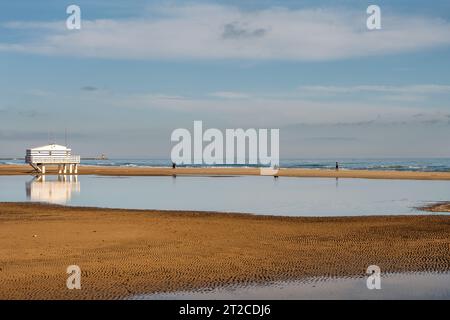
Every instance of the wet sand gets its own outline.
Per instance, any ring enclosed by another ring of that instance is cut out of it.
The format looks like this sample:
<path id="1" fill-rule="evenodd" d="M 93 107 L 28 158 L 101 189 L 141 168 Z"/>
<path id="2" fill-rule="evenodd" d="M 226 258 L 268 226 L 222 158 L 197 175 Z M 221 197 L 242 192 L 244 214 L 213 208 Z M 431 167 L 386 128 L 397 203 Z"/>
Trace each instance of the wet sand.
<path id="1" fill-rule="evenodd" d="M 125 167 L 103 166 L 80 166 L 78 174 L 83 175 L 129 176 L 151 176 L 180 175 L 197 175 L 202 176 L 219 175 L 260 175 L 260 168 L 180 168 L 174 169 L 166 167 Z M 344 170 L 302 169 L 280 168 L 278 176 L 301 177 L 345 178 L 387 179 L 431 180 L 450 180 L 450 172 L 424 172 L 402 171 L 382 171 L 360 170 Z M 0 175 L 28 175 L 33 173 L 32 168 L 28 165 L 0 165 Z M 57 174 L 57 168 L 48 166 L 47 169 L 47 174 Z"/>
<path id="2" fill-rule="evenodd" d="M 83 208 L 24 203 L 0 203 L 0 299 L 101 299 L 124 298 L 137 294 L 191 289 L 224 285 L 298 279 L 317 276 L 364 276 L 368 265 L 377 264 L 383 272 L 434 271 L 450 271 L 450 217 L 438 215 L 318 218 L 279 217 L 236 214 Z M 73 264 L 79 265 L 82 271 L 81 290 L 67 290 L 66 285 L 66 267 Z"/>
<path id="3" fill-rule="evenodd" d="M 450 202 L 442 202 L 434 204 L 428 206 L 422 207 L 421 210 L 432 212 L 450 212 Z"/>

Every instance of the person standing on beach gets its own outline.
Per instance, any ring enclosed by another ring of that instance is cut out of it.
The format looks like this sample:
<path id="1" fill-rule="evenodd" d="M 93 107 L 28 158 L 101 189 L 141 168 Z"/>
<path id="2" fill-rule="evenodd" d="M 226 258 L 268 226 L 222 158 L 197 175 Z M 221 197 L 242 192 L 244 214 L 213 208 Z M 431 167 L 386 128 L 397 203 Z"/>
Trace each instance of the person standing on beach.
<path id="1" fill-rule="evenodd" d="M 174 162 L 172 162 L 172 169 L 175 170 L 176 168 L 176 163 Z M 176 171 L 174 171 L 172 175 L 173 178 L 176 178 Z"/>
<path id="2" fill-rule="evenodd" d="M 336 162 L 336 171 L 340 170 L 339 169 L 339 164 L 340 163 Z"/>

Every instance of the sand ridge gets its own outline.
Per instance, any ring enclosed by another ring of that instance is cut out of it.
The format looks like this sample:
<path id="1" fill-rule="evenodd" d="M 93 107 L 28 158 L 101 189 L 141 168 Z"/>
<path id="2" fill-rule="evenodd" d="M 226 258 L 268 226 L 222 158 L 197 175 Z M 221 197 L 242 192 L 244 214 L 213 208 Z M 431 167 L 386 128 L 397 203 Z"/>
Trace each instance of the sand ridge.
<path id="1" fill-rule="evenodd" d="M 432 212 L 450 212 L 450 202 L 437 202 L 439 203 L 431 204 L 431 205 L 420 208 L 422 210 Z"/>
<path id="2" fill-rule="evenodd" d="M 421 216 L 391 216 L 320 218 L 285 217 L 174 211 L 129 210 L 71 207 L 26 203 L 0 203 L 0 299 L 101 299 L 124 298 L 134 294 L 182 290 L 233 284 L 244 286 L 249 283 L 305 278 L 311 276 L 365 276 L 365 269 L 372 264 L 380 266 L 383 272 L 426 271 L 450 271 L 450 216 L 427 215 Z M 67 277 L 66 268 L 72 264 L 80 265 L 82 272 L 82 290 L 68 290 L 65 285 Z"/>
<path id="3" fill-rule="evenodd" d="M 261 172 L 259 168 L 225 168 L 221 167 L 205 168 L 191 168 L 179 167 L 175 169 L 164 167 L 130 167 L 108 166 L 88 166 L 80 165 L 78 174 L 83 175 L 129 176 L 160 176 L 183 175 L 214 176 L 231 175 L 260 175 Z M 279 177 L 311 177 L 334 178 L 354 178 L 377 179 L 398 179 L 421 180 L 450 180 L 450 172 L 426 172 L 404 171 L 383 171 L 361 170 L 339 170 L 311 169 L 281 168 L 279 171 Z M 0 175 L 28 175 L 33 174 L 32 168 L 28 165 L 0 165 Z M 57 168 L 49 166 L 47 169 L 47 174 L 57 174 Z"/>

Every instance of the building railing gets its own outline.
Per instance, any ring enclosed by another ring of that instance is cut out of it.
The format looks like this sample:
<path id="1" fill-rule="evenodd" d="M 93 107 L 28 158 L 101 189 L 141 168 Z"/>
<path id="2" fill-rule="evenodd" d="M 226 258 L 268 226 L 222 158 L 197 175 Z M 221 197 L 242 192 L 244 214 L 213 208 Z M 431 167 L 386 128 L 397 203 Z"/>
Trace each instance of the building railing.
<path id="1" fill-rule="evenodd" d="M 80 156 L 27 156 L 26 159 L 25 159 L 27 163 L 44 164 L 71 164 L 80 163 Z"/>

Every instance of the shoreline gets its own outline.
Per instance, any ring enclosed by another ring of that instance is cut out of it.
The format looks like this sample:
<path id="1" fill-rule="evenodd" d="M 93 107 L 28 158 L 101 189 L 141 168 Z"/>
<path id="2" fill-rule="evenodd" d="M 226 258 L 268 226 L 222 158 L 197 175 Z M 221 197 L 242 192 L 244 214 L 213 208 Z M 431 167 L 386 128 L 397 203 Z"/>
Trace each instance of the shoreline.
<path id="1" fill-rule="evenodd" d="M 450 268 L 450 216 L 440 215 L 347 217 L 286 217 L 183 211 L 136 210 L 71 207 L 31 203 L 0 203 L 0 299 L 120 299 L 144 293 L 177 291 L 233 285 L 244 286 L 255 283 L 304 279 L 310 277 L 366 276 L 365 271 L 369 265 L 376 264 L 385 272 L 448 272 Z M 65 285 L 67 277 L 66 267 L 75 264 L 82 269 L 82 290 L 68 290 Z"/>
<path id="2" fill-rule="evenodd" d="M 175 169 L 168 167 L 130 167 L 108 166 L 92 166 L 80 165 L 78 175 L 94 175 L 117 176 L 161 176 L 184 175 L 206 176 L 217 175 L 217 176 L 234 175 L 258 176 L 262 173 L 259 168 L 227 168 L 223 167 L 199 168 L 191 168 L 179 167 Z M 316 169 L 280 168 L 278 176 L 283 177 L 303 177 L 326 178 L 350 178 L 373 179 L 439 180 L 450 180 L 450 172 L 399 171 L 351 170 L 342 169 L 338 171 L 334 170 Z M 7 175 L 31 175 L 35 174 L 29 165 L 0 165 L 0 176 Z M 58 174 L 55 166 L 49 166 L 47 170 L 47 174 Z"/>

